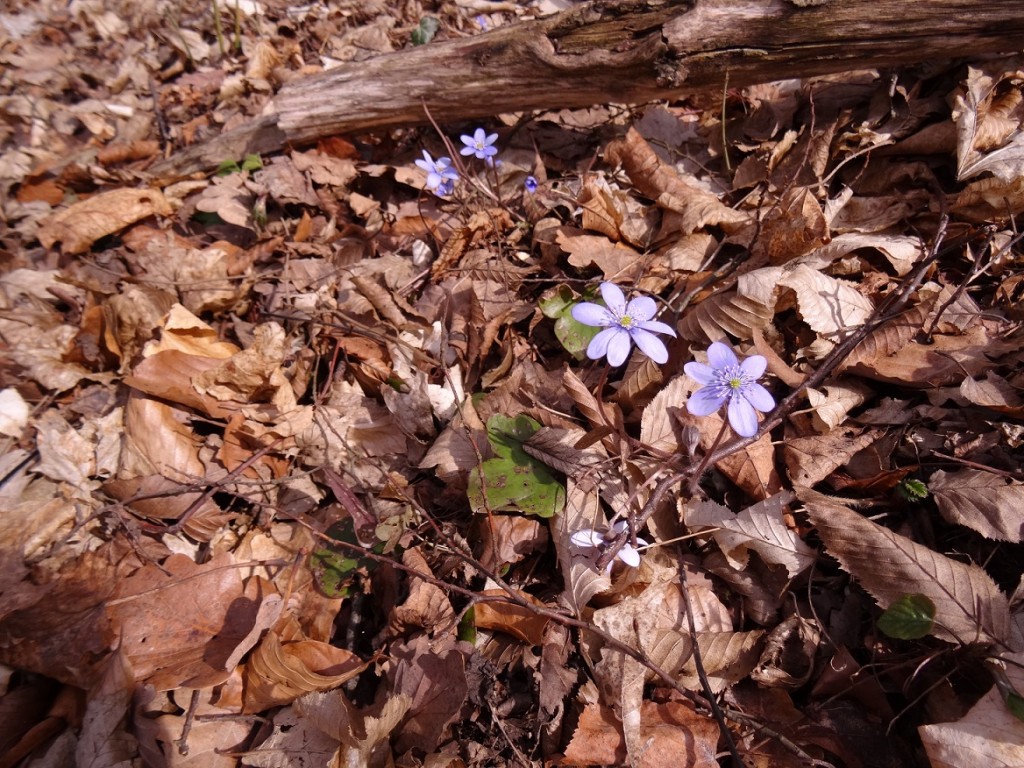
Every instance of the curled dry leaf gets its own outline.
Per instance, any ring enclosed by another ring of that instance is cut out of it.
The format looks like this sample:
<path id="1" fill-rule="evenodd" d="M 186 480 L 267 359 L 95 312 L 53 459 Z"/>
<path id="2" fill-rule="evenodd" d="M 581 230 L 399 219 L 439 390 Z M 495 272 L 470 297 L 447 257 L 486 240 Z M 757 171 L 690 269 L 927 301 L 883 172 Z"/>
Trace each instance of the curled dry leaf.
<path id="1" fill-rule="evenodd" d="M 885 608 L 905 594 L 922 594 L 932 600 L 937 610 L 933 635 L 952 643 L 986 643 L 1015 651 L 1024 645 L 1020 629 L 1011 620 L 1007 598 L 982 568 L 951 559 L 868 520 L 856 512 L 812 491 L 802 490 L 799 494 L 829 553 Z"/>
<path id="2" fill-rule="evenodd" d="M 147 189 L 117 189 L 100 193 L 78 202 L 54 215 L 40 227 L 38 235 L 40 242 L 47 248 L 51 248 L 60 241 L 63 253 L 78 254 L 87 251 L 96 240 L 119 231 L 129 225 L 153 215 L 168 216 L 173 213 L 172 207 L 160 191 Z"/>
<path id="3" fill-rule="evenodd" d="M 876 442 L 885 433 L 875 429 L 862 430 L 852 426 L 842 426 L 826 434 L 801 437 L 790 437 L 783 444 L 783 453 L 790 475 L 795 483 L 802 486 L 810 487 L 827 478 L 837 469 L 846 465 L 855 454 Z"/>

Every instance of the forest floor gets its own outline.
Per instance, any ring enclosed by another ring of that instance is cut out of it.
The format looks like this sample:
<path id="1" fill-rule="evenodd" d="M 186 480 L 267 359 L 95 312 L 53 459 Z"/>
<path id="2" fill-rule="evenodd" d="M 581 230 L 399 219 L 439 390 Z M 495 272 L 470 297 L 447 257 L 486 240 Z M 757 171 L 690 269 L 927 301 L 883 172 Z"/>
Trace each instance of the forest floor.
<path id="1" fill-rule="evenodd" d="M 944 63 L 775 83 L 654 104 L 502 115 L 476 123 L 421 125 L 325 140 L 265 156 L 225 157 L 218 173 L 155 187 L 146 178 L 150 164 L 257 117 L 282 83 L 339 64 L 506 25 L 566 3 L 386 0 L 360 2 L 43 0 L 4 4 L 0 33 L 0 766 L 544 766 L 1024 766 L 1022 567 L 1024 560 L 1024 265 L 1017 216 L 1024 207 L 1024 72 L 1018 59 Z"/>

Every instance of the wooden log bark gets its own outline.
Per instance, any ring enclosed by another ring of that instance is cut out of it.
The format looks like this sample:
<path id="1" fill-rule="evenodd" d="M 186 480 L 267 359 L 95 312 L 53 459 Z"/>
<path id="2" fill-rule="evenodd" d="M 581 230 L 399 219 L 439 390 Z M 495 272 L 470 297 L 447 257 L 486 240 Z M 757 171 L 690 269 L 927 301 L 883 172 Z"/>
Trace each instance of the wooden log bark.
<path id="1" fill-rule="evenodd" d="M 239 158 L 248 152 L 268 152 L 334 135 L 426 122 L 426 109 L 442 122 L 516 111 L 587 106 L 606 103 L 637 104 L 707 88 L 721 89 L 727 73 L 732 86 L 863 68 L 890 67 L 938 58 L 953 58 L 1014 51 L 1024 48 L 1024 4 L 1019 0 L 592 0 L 562 13 L 501 28 L 480 35 L 435 43 L 345 65 L 285 85 L 259 120 L 161 162 L 150 170 L 154 178 L 166 180 L 212 169 L 225 158 Z"/>

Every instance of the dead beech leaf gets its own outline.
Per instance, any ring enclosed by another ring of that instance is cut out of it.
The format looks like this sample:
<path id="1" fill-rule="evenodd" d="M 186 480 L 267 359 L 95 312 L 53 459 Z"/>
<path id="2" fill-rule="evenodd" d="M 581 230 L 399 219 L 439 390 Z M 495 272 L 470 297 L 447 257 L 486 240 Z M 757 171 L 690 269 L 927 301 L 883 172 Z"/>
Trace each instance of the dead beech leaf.
<path id="1" fill-rule="evenodd" d="M 759 235 L 752 245 L 752 255 L 767 257 L 770 264 L 779 265 L 789 262 L 817 248 L 828 238 L 828 227 L 821 207 L 809 188 L 788 188 L 779 201 L 768 210 L 762 222 Z"/>
<path id="2" fill-rule="evenodd" d="M 852 283 L 830 277 L 804 264 L 797 264 L 784 271 L 779 283 L 791 289 L 796 293 L 798 309 L 805 322 L 817 333 L 828 335 L 864 324 L 874 309 L 870 300 L 854 288 Z"/>
<path id="3" fill-rule="evenodd" d="M 52 216 L 40 228 L 38 234 L 39 241 L 47 248 L 51 248 L 60 241 L 63 254 L 78 254 L 87 251 L 96 240 L 119 231 L 129 225 L 153 215 L 170 216 L 173 212 L 171 205 L 159 190 L 143 189 L 118 189 L 99 193 L 78 202 Z"/>
<path id="4" fill-rule="evenodd" d="M 738 568 L 746 567 L 749 549 L 755 551 L 765 562 L 784 566 L 791 579 L 812 565 L 816 559 L 815 551 L 800 539 L 797 533 L 787 526 L 783 516 L 785 506 L 795 498 L 791 492 L 783 491 L 734 515 L 730 510 L 712 501 L 689 502 L 684 510 L 687 527 L 699 529 L 705 527 L 719 528 L 711 534 L 731 563 Z"/>
<path id="5" fill-rule="evenodd" d="M 459 713 L 468 694 L 464 654 L 451 635 L 446 635 L 441 641 L 433 642 L 426 635 L 419 635 L 408 643 L 392 648 L 390 655 L 395 661 L 392 694 L 405 695 L 412 701 L 395 742 L 396 751 L 404 752 L 415 747 L 429 754 L 436 748 L 450 721 Z"/>
<path id="6" fill-rule="evenodd" d="M 589 558 L 571 543 L 570 536 L 578 530 L 596 528 L 606 522 L 599 506 L 598 494 L 592 482 L 579 483 L 568 477 L 566 491 L 566 502 L 562 513 L 554 516 L 551 520 L 552 539 L 555 545 L 559 564 L 565 583 L 561 598 L 562 603 L 571 609 L 575 615 L 579 616 L 592 598 L 597 594 L 608 590 L 611 585 L 610 576 L 597 570 Z"/>
<path id="7" fill-rule="evenodd" d="M 1024 484 L 994 473 L 971 469 L 963 469 L 953 472 L 937 471 L 930 477 L 927 485 L 943 517 L 950 522 L 971 528 L 987 538 L 1018 543 L 1024 539 Z"/>
<path id="8" fill-rule="evenodd" d="M 506 600 L 501 601 L 483 601 L 476 604 L 474 609 L 475 623 L 478 628 L 501 631 L 511 635 L 531 646 L 542 645 L 545 628 L 550 620 L 527 608 Z M 481 592 L 483 596 L 505 597 L 504 589 L 488 589 Z M 541 607 L 545 607 L 529 595 L 520 593 L 521 597 Z"/>
<path id="9" fill-rule="evenodd" d="M 685 376 L 679 375 L 667 383 L 644 409 L 641 421 L 641 442 L 652 450 L 673 454 L 679 450 L 681 445 L 686 445 L 686 441 L 680 439 L 680 433 L 683 428 L 677 416 L 683 413 L 687 394 L 692 385 Z"/>
<path id="10" fill-rule="evenodd" d="M 711 192 L 682 178 L 674 168 L 662 162 L 647 142 L 635 128 L 631 127 L 624 138 L 611 142 L 605 150 L 605 158 L 611 165 L 622 165 L 630 179 L 641 193 L 654 200 L 661 207 L 681 214 L 680 233 L 685 235 L 693 233 L 709 225 L 717 225 L 729 230 L 750 220 L 749 214 L 735 210 L 725 205 Z"/>
<path id="11" fill-rule="evenodd" d="M 162 566 L 147 565 L 120 583 L 116 593 L 106 606 L 106 618 L 111 632 L 120 639 L 120 646 L 139 680 L 149 682 L 158 690 L 170 690 L 182 686 L 199 688 L 225 681 L 230 674 L 225 664 L 239 643 L 249 634 L 257 614 L 257 604 L 243 587 L 241 576 L 230 555 L 220 553 L 204 565 L 197 565 L 187 556 L 175 554 L 166 559 Z"/>
<path id="12" fill-rule="evenodd" d="M 1014 768 L 1024 764 L 1024 724 L 1008 707 L 997 686 L 993 686 L 959 721 L 920 726 L 918 730 L 932 768 L 962 768 L 966 766 L 984 766 L 988 768 Z M 1003 674 L 1017 692 L 1024 691 L 1024 676 L 1020 665 L 1024 664 L 1024 653 L 1005 654 L 1005 662 L 1000 661 L 996 674 Z"/>
<path id="13" fill-rule="evenodd" d="M 253 652 L 244 671 L 245 691 L 243 711 L 248 713 L 261 712 L 271 707 L 289 703 L 310 691 L 326 691 L 337 687 L 354 678 L 367 668 L 368 664 L 351 652 L 324 642 L 305 639 L 285 642 L 280 629 L 290 621 L 287 617 L 267 632 Z"/>
<path id="14" fill-rule="evenodd" d="M 825 394 L 815 389 L 807 389 L 808 400 L 813 410 L 813 420 L 815 429 L 822 434 L 828 433 L 844 422 L 849 412 L 863 404 L 873 392 L 872 388 L 854 379 L 838 379 L 823 388 Z M 798 483 L 804 485 L 809 485 L 809 483 Z"/>
<path id="15" fill-rule="evenodd" d="M 990 371 L 985 371 L 986 378 L 980 381 L 974 378 L 969 377 L 965 379 L 960 386 L 960 392 L 970 402 L 997 412 L 1019 418 L 1024 416 L 1024 402 L 1016 388 L 1000 376 Z"/>
<path id="16" fill-rule="evenodd" d="M 783 444 L 783 453 L 792 481 L 798 485 L 810 487 L 825 479 L 837 469 L 846 465 L 852 456 L 877 441 L 883 434 L 881 430 L 863 430 L 850 426 L 835 429 L 823 435 L 811 435 L 804 437 L 788 437 Z"/>
<path id="17" fill-rule="evenodd" d="M 763 329 L 768 327 L 774 315 L 774 301 L 768 306 L 755 299 L 740 295 L 733 291 L 714 295 L 698 304 L 685 314 L 676 326 L 681 336 L 692 341 L 706 342 L 720 340 L 727 334 L 742 339 L 751 339 L 753 329 Z"/>
<path id="18" fill-rule="evenodd" d="M 812 491 L 801 490 L 799 494 L 829 553 L 885 608 L 905 594 L 924 594 L 937 606 L 936 620 L 932 634 L 951 643 L 988 643 L 1013 650 L 1023 646 L 1020 631 L 1011 621 L 1007 598 L 982 568 L 951 559 L 868 520 L 856 512 Z"/>
<path id="19" fill-rule="evenodd" d="M 621 730 L 622 726 L 611 707 L 591 703 L 584 709 L 561 764 L 571 766 L 610 765 L 632 765 L 638 768 L 679 768 L 681 756 L 685 755 L 687 768 L 717 768 L 718 727 L 713 719 L 697 713 L 685 702 L 656 703 L 644 700 L 638 714 L 638 739 L 645 747 L 634 756 L 636 762 L 630 763 Z"/>
<path id="20" fill-rule="evenodd" d="M 747 677 L 753 669 L 760 657 L 765 632 L 761 629 L 747 632 L 698 632 L 697 637 L 703 668 L 712 689 L 717 693 L 723 691 L 726 687 Z M 702 690 L 702 685 L 696 668 L 695 659 L 691 656 L 684 665 L 679 677 L 679 683 L 689 690 L 698 691 Z"/>
<path id="21" fill-rule="evenodd" d="M 143 351 L 144 356 L 148 357 L 164 351 L 175 350 L 194 356 L 222 359 L 227 359 L 241 350 L 234 344 L 220 340 L 216 331 L 183 306 L 175 303 L 164 318 L 159 339 L 146 344 Z"/>
<path id="22" fill-rule="evenodd" d="M 638 277 L 644 266 L 644 262 L 640 254 L 634 249 L 621 243 L 613 243 L 605 237 L 590 235 L 570 235 L 566 233 L 559 233 L 557 240 L 558 244 L 568 255 L 568 262 L 580 269 L 588 269 L 592 264 L 602 271 L 603 280 L 618 282 L 631 282 Z"/>

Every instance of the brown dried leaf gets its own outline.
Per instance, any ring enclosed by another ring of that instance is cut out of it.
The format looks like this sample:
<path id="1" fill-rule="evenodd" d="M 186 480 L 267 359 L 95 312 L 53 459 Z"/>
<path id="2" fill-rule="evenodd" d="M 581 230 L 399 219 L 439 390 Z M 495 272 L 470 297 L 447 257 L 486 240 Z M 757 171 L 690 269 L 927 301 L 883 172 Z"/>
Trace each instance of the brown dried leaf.
<path id="1" fill-rule="evenodd" d="M 644 409 L 641 421 L 641 441 L 652 450 L 673 454 L 680 450 L 680 446 L 685 445 L 686 441 L 681 440 L 682 425 L 677 417 L 685 411 L 684 405 L 689 391 L 692 387 L 686 376 L 677 376 L 661 389 L 655 397 Z"/>
<path id="2" fill-rule="evenodd" d="M 677 328 L 682 337 L 694 341 L 704 342 L 721 340 L 727 334 L 742 339 L 751 339 L 753 329 L 764 329 L 769 326 L 774 315 L 774 301 L 770 307 L 756 300 L 730 291 L 714 295 L 691 308 L 678 323 Z"/>
<path id="3" fill-rule="evenodd" d="M 994 473 L 971 469 L 963 469 L 953 472 L 936 471 L 928 480 L 928 489 L 934 497 L 936 504 L 944 518 L 950 522 L 966 526 L 991 539 L 1020 543 L 1024 537 L 1024 484 Z"/>
<path id="4" fill-rule="evenodd" d="M 47 248 L 51 248 L 60 241 L 62 252 L 69 254 L 78 254 L 87 251 L 96 240 L 119 231 L 130 224 L 153 215 L 170 216 L 173 212 L 171 205 L 159 190 L 141 189 L 116 189 L 97 194 L 76 203 L 52 216 L 39 228 L 38 239 Z"/>
<path id="5" fill-rule="evenodd" d="M 686 702 L 657 703 L 644 700 L 638 713 L 637 740 L 644 748 L 632 756 L 635 762 L 631 762 L 622 733 L 622 725 L 612 708 L 596 704 L 587 705 L 560 764 L 571 766 L 610 765 L 632 765 L 638 768 L 677 768 L 680 764 L 680 756 L 685 755 L 687 768 L 718 768 L 717 753 L 718 725 L 710 718 L 696 713 Z"/>
<path id="6" fill-rule="evenodd" d="M 795 484 L 810 487 L 825 479 L 837 469 L 845 465 L 853 455 L 877 441 L 883 433 L 881 430 L 864 430 L 854 427 L 841 427 L 823 435 L 812 435 L 804 437 L 788 437 L 783 444 L 783 453 L 790 476 Z"/>
<path id="7" fill-rule="evenodd" d="M 1011 622 L 1007 599 L 984 570 L 977 566 L 955 561 L 872 522 L 854 511 L 812 491 L 803 490 L 799 494 L 828 551 L 885 608 L 905 594 L 924 594 L 936 605 L 936 621 L 931 634 L 953 643 L 992 643 L 1005 648 L 1015 649 L 1023 646 L 1019 631 Z"/>
<path id="8" fill-rule="evenodd" d="M 647 142 L 636 129 L 631 127 L 625 137 L 609 144 L 605 151 L 605 157 L 609 164 L 622 165 L 630 179 L 641 193 L 654 200 L 659 206 L 682 214 L 680 225 L 680 234 L 690 234 L 709 225 L 718 225 L 729 230 L 750 220 L 749 214 L 732 209 L 720 202 L 715 195 L 703 188 L 682 178 L 674 168 L 662 162 Z"/>
<path id="9" fill-rule="evenodd" d="M 561 231 L 556 238 L 560 247 L 569 254 L 568 259 L 570 264 L 582 270 L 589 269 L 592 264 L 601 270 L 603 279 L 620 283 L 633 281 L 639 276 L 644 264 L 641 254 L 634 249 L 621 243 L 613 243 L 605 237 L 590 235 L 572 235 Z"/>
<path id="10" fill-rule="evenodd" d="M 760 657 L 764 634 L 763 629 L 746 632 L 698 632 L 697 637 L 703 668 L 713 691 L 720 692 L 733 683 L 738 682 L 750 674 Z M 703 688 L 692 656 L 685 664 L 679 677 L 679 683 L 689 690 L 699 691 Z"/>
<path id="11" fill-rule="evenodd" d="M 571 534 L 582 529 L 593 529 L 605 523 L 604 515 L 600 511 L 597 491 L 592 483 L 580 484 L 569 478 L 567 482 L 565 507 L 562 513 L 554 516 L 551 522 L 553 539 L 558 557 L 559 567 L 565 582 L 561 600 L 577 617 L 596 594 L 609 590 L 611 584 L 610 576 L 595 569 L 590 559 L 570 542 Z"/>
<path id="12" fill-rule="evenodd" d="M 784 519 L 784 508 L 795 498 L 791 492 L 783 491 L 734 515 L 730 510 L 712 501 L 690 502 L 685 507 L 686 525 L 691 528 L 718 527 L 712 535 L 734 567 L 743 568 L 747 565 L 749 549 L 757 552 L 765 562 L 784 566 L 791 579 L 813 564 L 816 559 L 816 552 L 801 540 L 797 533 L 787 526 Z"/>
<path id="13" fill-rule="evenodd" d="M 961 768 L 974 765 L 989 768 L 1014 768 L 1024 764 L 1024 724 L 1006 704 L 998 686 L 994 686 L 970 710 L 964 717 L 957 721 L 920 726 L 918 730 L 932 768 Z M 1020 670 L 1024 661 L 1024 654 L 1017 653 L 1004 655 L 1005 662 L 1000 661 L 996 674 L 1005 676 L 1006 682 L 1018 693 L 1024 690 L 1024 673 Z"/>
<path id="14" fill-rule="evenodd" d="M 833 278 L 804 264 L 797 264 L 785 269 L 779 283 L 791 289 L 796 293 L 798 309 L 805 322 L 819 334 L 830 335 L 861 325 L 869 318 L 873 309 L 872 303 L 849 282 Z"/>
<path id="15" fill-rule="evenodd" d="M 468 695 L 464 654 L 450 635 L 438 642 L 432 642 L 426 635 L 421 635 L 405 645 L 392 648 L 390 655 L 395 661 L 392 694 L 408 696 L 411 701 L 410 707 L 395 741 L 395 749 L 400 753 L 416 747 L 427 753 L 433 752 L 442 737 L 449 722 L 457 715 Z"/>
<path id="16" fill-rule="evenodd" d="M 1016 388 L 1000 376 L 990 371 L 985 371 L 985 380 L 981 381 L 974 378 L 966 378 L 960 386 L 960 392 L 969 402 L 985 407 L 997 412 L 1019 418 L 1024 416 L 1024 402 Z"/>
<path id="17" fill-rule="evenodd" d="M 483 629 L 500 631 L 511 635 L 531 646 L 542 645 L 546 627 L 550 620 L 544 616 L 540 616 L 536 612 L 507 600 L 495 601 L 480 601 L 475 605 L 474 612 L 476 626 Z M 506 595 L 503 589 L 485 589 L 480 594 L 484 596 L 501 597 Z M 522 598 L 541 607 L 545 606 L 528 594 L 519 593 Z"/>

